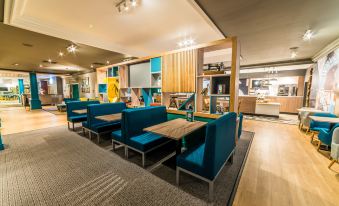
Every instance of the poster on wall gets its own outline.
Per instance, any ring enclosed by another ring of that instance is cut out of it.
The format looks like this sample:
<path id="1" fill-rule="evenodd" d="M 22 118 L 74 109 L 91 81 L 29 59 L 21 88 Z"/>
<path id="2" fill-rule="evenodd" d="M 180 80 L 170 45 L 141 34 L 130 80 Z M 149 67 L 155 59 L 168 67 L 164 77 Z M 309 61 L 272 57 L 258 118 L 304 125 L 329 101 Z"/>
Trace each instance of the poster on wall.
<path id="1" fill-rule="evenodd" d="M 318 74 L 319 78 L 318 83 L 318 89 L 316 105 L 317 108 L 322 110 L 331 112 L 332 113 L 334 112 L 335 104 L 335 91 L 339 89 L 339 49 L 336 49 L 336 50 L 330 53 L 326 56 L 318 60 Z"/>
<path id="2" fill-rule="evenodd" d="M 89 77 L 85 77 L 87 78 L 83 78 L 81 82 L 81 92 L 84 93 L 90 93 L 90 92 Z"/>

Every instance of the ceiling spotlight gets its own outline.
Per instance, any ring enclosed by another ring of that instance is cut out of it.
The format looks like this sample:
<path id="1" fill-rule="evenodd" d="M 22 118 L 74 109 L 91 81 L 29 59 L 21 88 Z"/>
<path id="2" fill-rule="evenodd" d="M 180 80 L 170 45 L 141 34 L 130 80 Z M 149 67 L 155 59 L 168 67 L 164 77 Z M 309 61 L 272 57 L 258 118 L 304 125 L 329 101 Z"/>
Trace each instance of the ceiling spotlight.
<path id="1" fill-rule="evenodd" d="M 116 3 L 116 7 L 119 13 L 122 13 L 124 11 L 126 12 L 130 10 L 130 7 L 134 8 L 137 7 L 138 3 L 138 1 L 136 0 L 121 0 L 117 5 Z"/>
<path id="2" fill-rule="evenodd" d="M 64 53 L 60 51 L 58 54 L 60 57 L 64 56 Z"/>
<path id="3" fill-rule="evenodd" d="M 70 53 L 75 53 L 77 49 L 77 46 L 73 44 L 71 44 L 68 48 L 67 46 L 67 51 Z"/>
<path id="4" fill-rule="evenodd" d="M 189 39 L 188 39 L 178 42 L 178 46 L 181 47 L 189 47 L 195 44 L 195 41 L 191 38 Z"/>
<path id="5" fill-rule="evenodd" d="M 94 68 L 94 65 L 92 64 L 89 66 L 92 68 Z"/>
<path id="6" fill-rule="evenodd" d="M 49 57 L 48 62 L 51 63 L 52 63 L 52 61 Z"/>
<path id="7" fill-rule="evenodd" d="M 13 65 L 15 66 L 19 66 L 19 63 L 14 63 Z"/>
<path id="8" fill-rule="evenodd" d="M 313 37 L 313 32 L 309 29 L 308 29 L 303 36 L 303 40 L 306 41 L 308 41 L 312 39 Z"/>
<path id="9" fill-rule="evenodd" d="M 39 63 L 39 67 L 42 68 L 44 66 L 40 64 Z"/>
<path id="10" fill-rule="evenodd" d="M 297 57 L 298 47 L 292 47 L 290 48 L 291 54 L 291 58 L 296 58 Z"/>
<path id="11" fill-rule="evenodd" d="M 111 62 L 107 60 L 106 63 L 107 64 L 109 64 Z"/>

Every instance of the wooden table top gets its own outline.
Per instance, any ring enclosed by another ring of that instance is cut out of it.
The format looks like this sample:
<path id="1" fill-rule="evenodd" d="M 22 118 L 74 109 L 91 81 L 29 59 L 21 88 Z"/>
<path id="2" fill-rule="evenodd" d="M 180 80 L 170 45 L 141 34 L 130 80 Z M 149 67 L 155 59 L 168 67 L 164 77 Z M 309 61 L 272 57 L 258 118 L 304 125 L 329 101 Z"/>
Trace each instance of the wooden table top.
<path id="1" fill-rule="evenodd" d="M 73 110 L 74 113 L 79 114 L 86 114 L 87 113 L 87 109 L 81 109 L 79 110 Z"/>
<path id="2" fill-rule="evenodd" d="M 102 115 L 95 117 L 95 118 L 99 120 L 106 121 L 108 122 L 121 120 L 122 116 L 122 113 L 118 113 L 114 114 Z"/>
<path id="3" fill-rule="evenodd" d="M 324 117 L 316 116 L 309 116 L 309 118 L 315 121 L 320 122 L 325 122 L 332 123 L 336 124 L 334 123 L 339 123 L 339 118 Z"/>
<path id="4" fill-rule="evenodd" d="M 190 122 L 185 119 L 178 118 L 170 121 L 165 122 L 160 124 L 145 128 L 144 131 L 150 132 L 170 138 L 175 140 L 179 140 L 183 138 L 185 136 L 202 127 L 208 123 L 199 121 Z"/>
<path id="5" fill-rule="evenodd" d="M 301 108 L 297 109 L 297 111 L 302 112 L 325 112 L 323 111 L 318 109 L 312 108 Z"/>

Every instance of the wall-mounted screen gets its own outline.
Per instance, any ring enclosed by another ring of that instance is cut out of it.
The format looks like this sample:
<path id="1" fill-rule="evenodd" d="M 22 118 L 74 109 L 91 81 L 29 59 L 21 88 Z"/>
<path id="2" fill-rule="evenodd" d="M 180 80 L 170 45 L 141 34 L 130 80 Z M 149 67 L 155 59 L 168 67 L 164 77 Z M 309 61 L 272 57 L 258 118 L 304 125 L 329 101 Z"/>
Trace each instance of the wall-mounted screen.
<path id="1" fill-rule="evenodd" d="M 151 76 L 150 69 L 150 62 L 143 62 L 145 63 L 141 63 L 132 65 L 129 66 L 129 77 L 130 87 L 135 88 L 149 88 L 151 85 L 151 79 L 150 74 Z"/>

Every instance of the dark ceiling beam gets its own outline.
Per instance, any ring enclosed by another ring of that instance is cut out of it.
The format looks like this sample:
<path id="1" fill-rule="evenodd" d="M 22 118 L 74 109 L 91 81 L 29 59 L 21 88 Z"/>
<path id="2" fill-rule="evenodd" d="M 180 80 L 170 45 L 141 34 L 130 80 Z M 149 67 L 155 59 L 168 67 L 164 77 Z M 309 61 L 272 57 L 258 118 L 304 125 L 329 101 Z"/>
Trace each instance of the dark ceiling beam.
<path id="1" fill-rule="evenodd" d="M 197 0 L 194 0 L 194 1 L 206 15 L 211 21 L 219 31 L 226 39 L 227 37 L 227 35 L 223 32 L 215 21 L 211 16 Z"/>
<path id="2" fill-rule="evenodd" d="M 4 19 L 4 0 L 0 0 L 0 23 L 3 23 Z"/>
<path id="3" fill-rule="evenodd" d="M 241 64 L 240 69 L 250 69 L 266 67 L 273 67 L 286 66 L 297 65 L 306 64 L 310 64 L 315 63 L 309 58 L 305 59 L 301 59 L 292 61 L 284 61 L 272 62 L 256 64 L 246 65 L 242 65 Z"/>

